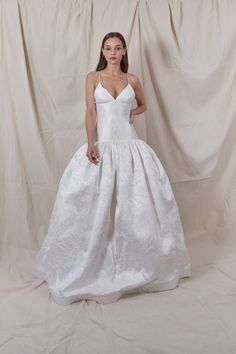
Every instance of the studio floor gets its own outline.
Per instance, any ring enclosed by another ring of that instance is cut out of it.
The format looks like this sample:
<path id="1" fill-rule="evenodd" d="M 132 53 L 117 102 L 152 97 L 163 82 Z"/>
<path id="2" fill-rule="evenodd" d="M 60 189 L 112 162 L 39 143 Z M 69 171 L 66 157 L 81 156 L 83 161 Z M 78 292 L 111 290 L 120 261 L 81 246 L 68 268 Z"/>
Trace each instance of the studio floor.
<path id="1" fill-rule="evenodd" d="M 229 248 L 227 259 L 220 256 L 218 262 L 211 262 L 200 265 L 197 261 L 196 253 L 192 253 L 193 265 L 191 278 L 182 279 L 176 289 L 157 293 L 138 294 L 128 295 L 113 303 L 104 305 L 91 301 L 79 301 L 67 306 L 58 305 L 53 302 L 46 283 L 36 279 L 31 273 L 36 252 L 5 247 L 1 258 L 0 307 L 1 316 L 0 323 L 0 354 L 7 354 L 142 354 L 146 353 L 163 354 L 236 354 L 236 285 L 235 272 L 236 264 L 235 257 Z"/>

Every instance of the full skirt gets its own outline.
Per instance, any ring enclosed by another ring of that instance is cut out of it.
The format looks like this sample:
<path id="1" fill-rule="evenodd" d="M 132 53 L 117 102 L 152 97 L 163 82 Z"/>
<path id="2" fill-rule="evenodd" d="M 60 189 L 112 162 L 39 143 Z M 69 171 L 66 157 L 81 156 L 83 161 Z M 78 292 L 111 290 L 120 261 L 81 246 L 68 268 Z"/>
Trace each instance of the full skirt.
<path id="1" fill-rule="evenodd" d="M 133 139 L 125 141 L 96 141 L 96 145 L 100 156 L 100 162 L 96 165 L 91 163 L 86 156 L 87 143 L 81 146 L 76 152 L 65 169 L 60 182 L 50 220 L 47 234 L 37 255 L 33 275 L 47 282 L 53 299 L 57 304 L 66 305 L 82 299 L 94 300 L 100 303 L 110 303 L 119 299 L 122 295 L 130 293 L 139 293 L 168 290 L 176 288 L 180 278 L 191 276 L 190 258 L 186 246 L 178 209 L 168 177 L 160 161 L 152 148 L 141 139 Z"/>

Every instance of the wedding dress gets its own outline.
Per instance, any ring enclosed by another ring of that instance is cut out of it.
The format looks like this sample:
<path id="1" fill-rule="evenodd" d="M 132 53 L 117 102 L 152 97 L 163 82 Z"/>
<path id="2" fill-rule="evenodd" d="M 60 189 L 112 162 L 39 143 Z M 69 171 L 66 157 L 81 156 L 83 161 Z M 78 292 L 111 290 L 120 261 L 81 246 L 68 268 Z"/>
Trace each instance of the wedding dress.
<path id="1" fill-rule="evenodd" d="M 47 282 L 52 297 L 57 304 L 66 305 L 82 299 L 93 300 L 103 304 L 113 302 L 126 294 L 164 291 L 176 288 L 180 279 L 191 275 L 190 258 L 186 246 L 177 205 L 166 173 L 160 161 L 152 148 L 138 137 L 134 125 L 129 123 L 131 106 L 135 95 L 127 73 L 127 84 L 115 99 L 101 83 L 99 74 L 99 82 L 94 92 L 97 116 L 95 135 L 95 145 L 99 153 L 100 161 L 97 165 L 90 162 L 86 155 L 87 143 L 83 144 L 75 153 L 65 169 L 60 182 L 46 237 L 37 255 L 34 271 L 36 277 Z"/>

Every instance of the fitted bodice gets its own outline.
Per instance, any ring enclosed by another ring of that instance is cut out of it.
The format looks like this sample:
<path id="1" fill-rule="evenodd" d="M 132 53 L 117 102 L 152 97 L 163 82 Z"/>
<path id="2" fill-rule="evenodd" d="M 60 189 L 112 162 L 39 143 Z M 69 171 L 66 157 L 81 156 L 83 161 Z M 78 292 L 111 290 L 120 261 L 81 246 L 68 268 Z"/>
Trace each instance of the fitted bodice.
<path id="1" fill-rule="evenodd" d="M 139 139 L 136 131 L 134 125 L 129 123 L 130 116 L 130 112 L 135 95 L 134 91 L 131 84 L 129 83 L 126 85 L 116 98 L 113 97 L 103 85 L 99 82 L 94 92 L 94 98 L 95 100 L 97 117 L 96 124 L 95 140 L 100 141 L 111 141 L 120 140 Z"/>

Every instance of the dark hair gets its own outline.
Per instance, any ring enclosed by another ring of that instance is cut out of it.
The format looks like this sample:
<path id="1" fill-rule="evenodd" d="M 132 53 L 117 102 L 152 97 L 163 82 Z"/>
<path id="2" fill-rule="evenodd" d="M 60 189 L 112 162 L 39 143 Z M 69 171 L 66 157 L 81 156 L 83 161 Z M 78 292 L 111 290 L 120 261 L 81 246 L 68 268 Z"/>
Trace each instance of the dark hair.
<path id="1" fill-rule="evenodd" d="M 110 33 L 106 34 L 102 41 L 100 56 L 98 64 L 96 68 L 96 71 L 99 71 L 105 69 L 107 65 L 107 62 L 104 56 L 103 57 L 102 49 L 104 49 L 104 45 L 106 40 L 109 38 L 117 37 L 118 38 L 121 40 L 123 47 L 123 48 L 127 48 L 125 40 L 121 33 L 117 32 L 108 32 Z M 128 58 L 127 49 L 125 54 L 124 54 L 120 63 L 121 70 L 126 73 L 127 73 L 128 69 Z"/>

